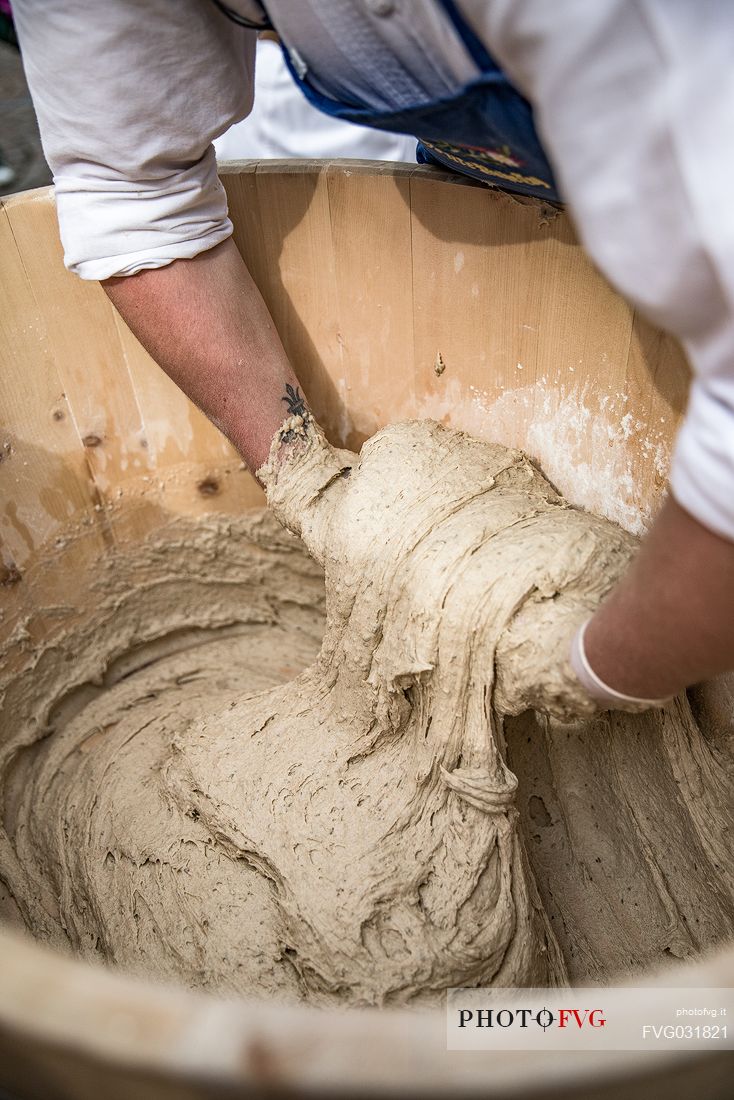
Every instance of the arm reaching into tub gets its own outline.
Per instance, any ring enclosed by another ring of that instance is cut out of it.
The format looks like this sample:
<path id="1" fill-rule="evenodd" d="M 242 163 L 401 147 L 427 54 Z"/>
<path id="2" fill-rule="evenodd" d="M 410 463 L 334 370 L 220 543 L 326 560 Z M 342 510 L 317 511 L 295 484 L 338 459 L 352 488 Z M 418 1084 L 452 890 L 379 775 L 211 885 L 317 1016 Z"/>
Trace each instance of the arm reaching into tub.
<path id="1" fill-rule="evenodd" d="M 579 676 L 602 705 L 614 707 L 614 693 L 657 701 L 676 694 L 685 687 L 734 668 L 734 543 L 705 528 L 670 496 L 630 569 L 583 631 L 583 648 L 589 667 L 598 680 L 614 689 L 611 693 Z"/>
<path id="2" fill-rule="evenodd" d="M 231 239 L 193 259 L 104 284 L 110 298 L 153 357 L 238 448 L 254 472 L 266 461 L 273 436 L 288 413 L 298 412 L 285 386 L 297 394 L 297 383 L 266 308 Z M 734 544 L 708 530 L 670 498 L 627 575 L 583 631 L 583 652 L 593 676 L 579 675 L 585 687 L 605 708 L 619 705 L 618 694 L 657 702 L 700 680 L 734 667 Z M 201 330 L 211 334 L 206 342 L 198 338 Z"/>
<path id="3" fill-rule="evenodd" d="M 265 462 L 274 433 L 288 415 L 298 413 L 303 403 L 296 380 L 268 310 L 231 238 L 191 259 L 178 260 L 165 267 L 107 281 L 104 285 L 110 299 L 153 358 L 238 449 L 253 473 Z"/>
<path id="4" fill-rule="evenodd" d="M 109 296 L 154 359 L 229 438 L 255 472 L 266 461 L 274 434 L 287 415 L 299 411 L 297 382 L 258 290 L 231 239 L 192 259 L 126 278 L 111 279 L 105 285 Z M 670 497 L 627 575 L 583 631 L 583 653 L 597 680 L 612 687 L 611 693 L 581 674 L 583 684 L 604 706 L 616 706 L 616 693 L 657 702 L 696 682 L 734 666 L 734 544 L 705 528 Z M 200 340 L 200 331 L 208 332 L 208 340 Z"/>
<path id="5" fill-rule="evenodd" d="M 191 260 L 178 261 L 164 268 L 105 283 L 106 292 L 143 344 L 166 371 L 232 441 L 254 472 L 266 461 L 273 436 L 288 413 L 298 412 L 286 386 L 298 395 L 296 381 L 267 309 L 231 239 Z M 593 677 L 580 676 L 585 687 L 604 706 L 615 707 L 615 693 L 658 702 L 690 684 L 734 667 L 734 544 L 708 530 L 670 498 L 627 575 L 583 631 L 583 652 Z M 201 330 L 211 334 L 207 341 L 198 338 Z M 594 679 L 614 689 L 605 691 Z"/>
<path id="6" fill-rule="evenodd" d="M 254 471 L 265 459 L 273 433 L 288 413 L 286 385 L 295 393 L 297 383 L 266 307 L 232 241 L 226 196 L 218 175 L 212 140 L 251 111 L 256 31 L 236 26 L 213 5 L 196 0 L 138 5 L 116 0 L 101 5 L 90 0 L 71 0 L 51 7 L 40 0 L 17 0 L 15 12 L 26 71 L 38 117 L 46 157 L 54 173 L 57 210 L 66 266 L 83 279 L 99 280 L 128 325 L 161 366 L 231 440 Z"/>

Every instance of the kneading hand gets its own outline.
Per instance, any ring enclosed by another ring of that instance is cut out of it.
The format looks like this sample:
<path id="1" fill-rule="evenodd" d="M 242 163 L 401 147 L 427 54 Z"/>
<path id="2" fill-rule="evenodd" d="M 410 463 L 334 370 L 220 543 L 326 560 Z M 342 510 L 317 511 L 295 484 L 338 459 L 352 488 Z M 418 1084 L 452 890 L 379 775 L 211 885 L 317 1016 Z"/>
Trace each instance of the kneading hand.
<path id="1" fill-rule="evenodd" d="M 268 462 L 259 472 L 272 507 L 285 525 L 301 536 L 328 573 L 331 598 L 357 608 L 366 586 L 379 585 L 384 593 L 384 617 L 392 648 L 403 645 L 404 663 L 390 690 L 407 692 L 413 679 L 429 677 L 440 653 L 471 651 L 469 688 L 484 683 L 487 705 L 499 714 L 515 714 L 532 707 L 563 719 L 594 713 L 600 705 L 635 710 L 645 709 L 650 703 L 620 697 L 598 700 L 575 673 L 570 660 L 572 638 L 628 567 L 636 547 L 635 540 L 610 522 L 569 507 L 524 455 L 426 421 L 392 425 L 368 440 L 359 456 L 330 446 L 309 413 L 299 424 L 286 423 L 276 435 Z M 379 676 L 380 646 L 366 675 Z"/>

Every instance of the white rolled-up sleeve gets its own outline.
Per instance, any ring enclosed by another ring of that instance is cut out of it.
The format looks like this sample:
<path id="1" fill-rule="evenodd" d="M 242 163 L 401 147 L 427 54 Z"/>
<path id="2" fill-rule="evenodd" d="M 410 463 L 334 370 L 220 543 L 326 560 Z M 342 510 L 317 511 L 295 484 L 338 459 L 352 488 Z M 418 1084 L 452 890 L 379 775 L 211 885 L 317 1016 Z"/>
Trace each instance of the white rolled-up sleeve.
<path id="1" fill-rule="evenodd" d="M 585 247 L 611 282 L 653 322 L 680 338 L 694 372 L 688 409 L 676 443 L 671 474 L 671 491 L 682 506 L 708 528 L 734 541 L 734 205 L 730 197 L 734 172 L 734 14 L 726 0 L 555 0 L 462 0 L 460 4 L 513 79 L 533 103 L 538 128 Z"/>
<path id="2" fill-rule="evenodd" d="M 83 279 L 100 280 L 166 265 L 176 259 L 191 258 L 225 240 L 232 233 L 224 190 L 217 176 L 213 139 L 247 115 L 252 106 L 255 32 L 233 24 L 208 0 L 69 0 L 55 6 L 42 0 L 17 0 L 14 9 L 24 64 L 39 123 L 44 152 L 53 173 L 60 231 L 67 267 Z"/>

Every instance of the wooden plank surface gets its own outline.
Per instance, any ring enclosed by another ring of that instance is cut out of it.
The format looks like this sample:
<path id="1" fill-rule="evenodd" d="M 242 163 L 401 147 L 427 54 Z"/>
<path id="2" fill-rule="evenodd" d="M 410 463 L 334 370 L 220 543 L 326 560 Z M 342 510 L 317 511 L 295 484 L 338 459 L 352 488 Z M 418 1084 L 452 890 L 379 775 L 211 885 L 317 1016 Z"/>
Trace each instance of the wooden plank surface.
<path id="1" fill-rule="evenodd" d="M 333 380 L 340 422 L 338 443 L 355 449 L 379 428 L 391 421 L 412 416 L 415 411 L 412 234 L 410 200 L 410 171 L 357 166 L 332 165 L 327 171 L 329 212 L 336 284 L 337 339 L 341 347 L 341 359 Z"/>
<path id="2" fill-rule="evenodd" d="M 242 249 L 270 311 L 298 378 L 313 410 L 333 439 L 338 428 L 338 419 L 334 380 L 341 371 L 342 349 L 338 339 L 337 316 L 337 293 L 327 185 L 323 164 L 303 161 L 294 163 L 266 162 L 258 164 L 254 176 L 254 190 L 250 189 L 245 215 L 246 239 Z M 239 221 L 242 209 L 234 200 L 232 218 Z"/>
<path id="3" fill-rule="evenodd" d="M 98 495 L 91 468 L 68 401 L 43 312 L 18 247 L 5 206 L 0 206 L 0 298 L 4 304 L 0 317 L 0 347 L 2 387 L 2 401 L 0 405 L 0 476 L 3 494 L 1 527 L 4 547 L 21 573 L 33 560 L 38 549 L 59 534 L 69 522 L 94 518 Z"/>
<path id="4" fill-rule="evenodd" d="M 86 451 L 86 458 L 101 499 L 107 500 L 119 485 L 149 470 L 152 464 L 146 441 L 142 414 L 120 346 L 119 336 L 112 307 L 99 284 L 85 282 L 66 271 L 57 228 L 55 207 L 49 195 L 41 195 L 30 201 L 12 201 L 5 207 L 31 288 L 38 288 L 35 296 L 73 421 Z"/>
<path id="5" fill-rule="evenodd" d="M 340 162 L 240 163 L 224 174 L 237 241 L 268 304 L 312 406 L 335 442 L 354 447 L 383 424 L 407 416 L 429 416 L 475 434 L 527 450 L 571 501 L 599 512 L 641 533 L 664 493 L 667 465 L 687 386 L 688 370 L 676 342 L 645 326 L 600 276 L 581 249 L 566 212 L 533 200 L 520 200 L 431 168 Z"/>

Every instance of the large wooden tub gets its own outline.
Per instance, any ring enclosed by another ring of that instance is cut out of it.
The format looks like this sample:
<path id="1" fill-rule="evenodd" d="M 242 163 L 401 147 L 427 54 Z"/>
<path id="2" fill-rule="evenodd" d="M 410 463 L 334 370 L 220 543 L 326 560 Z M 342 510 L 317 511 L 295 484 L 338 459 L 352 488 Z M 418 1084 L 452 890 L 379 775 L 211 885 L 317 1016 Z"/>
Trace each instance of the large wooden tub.
<path id="1" fill-rule="evenodd" d="M 311 404 L 335 443 L 355 447 L 379 427 L 398 418 L 423 415 L 528 450 L 569 500 L 608 516 L 634 532 L 643 532 L 664 490 L 671 446 L 686 398 L 688 369 L 676 344 L 637 317 L 590 266 L 564 213 L 535 201 L 521 201 L 426 168 L 348 162 L 233 164 L 223 173 L 239 245 L 269 305 Z M 63 269 L 52 195 L 44 190 L 8 198 L 0 210 L 0 480 L 1 484 L 0 635 L 7 654 L 1 683 L 8 688 L 35 645 L 53 643 L 59 594 L 69 601 L 110 548 L 145 538 L 177 517 L 236 512 L 263 505 L 260 490 L 226 441 L 154 365 L 115 315 L 99 285 L 80 283 Z M 259 1096 L 264 1094 L 431 1095 L 642 1097 L 730 1096 L 732 1067 L 724 1055 L 668 1054 L 526 1055 L 447 1054 L 442 1015 L 366 1011 L 341 1014 L 228 1001 L 152 984 L 50 952 L 18 932 L 2 890 L 3 862 L 14 857 L 5 835 L 0 845 L 0 911 L 9 915 L 0 932 L 0 1086 L 23 1096 L 56 1099 Z M 734 948 L 680 967 L 659 979 L 661 1003 L 668 985 L 734 985 Z M 731 698 L 724 684 L 697 700 L 723 732 L 730 728 Z M 1 714 L 0 743 L 13 716 Z"/>

